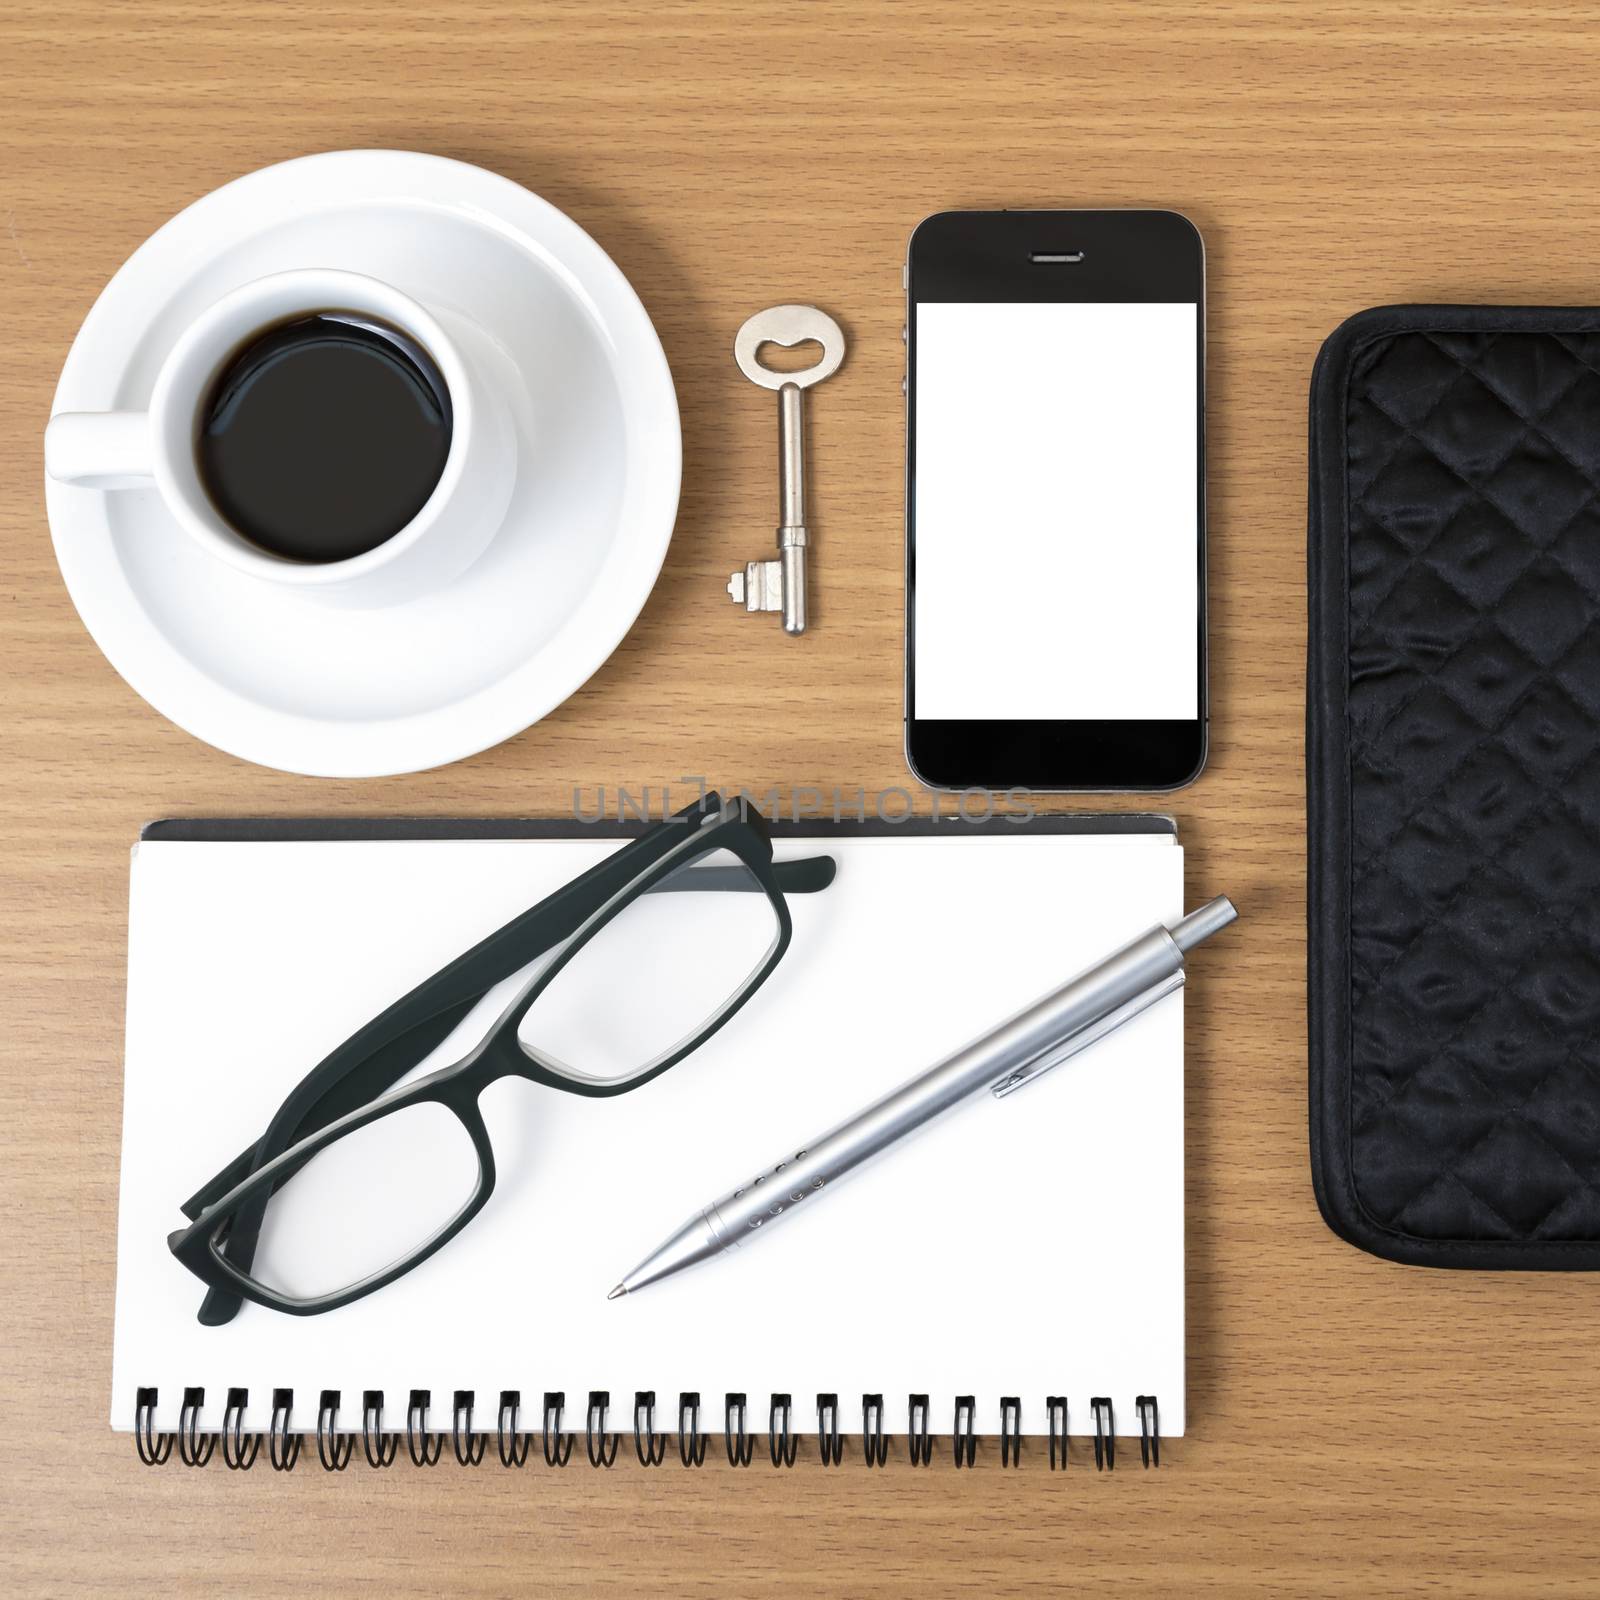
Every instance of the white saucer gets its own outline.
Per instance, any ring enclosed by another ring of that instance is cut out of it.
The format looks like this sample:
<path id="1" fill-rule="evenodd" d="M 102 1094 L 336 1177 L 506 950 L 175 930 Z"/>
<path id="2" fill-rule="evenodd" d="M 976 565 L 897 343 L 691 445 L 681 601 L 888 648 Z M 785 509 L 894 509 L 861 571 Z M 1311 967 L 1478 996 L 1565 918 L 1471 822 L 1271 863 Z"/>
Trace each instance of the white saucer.
<path id="1" fill-rule="evenodd" d="M 423 770 L 500 743 L 558 706 L 601 666 L 634 622 L 658 575 L 672 532 L 680 484 L 681 434 L 671 375 L 650 318 L 617 267 L 573 221 L 519 185 L 477 167 L 411 152 L 350 151 L 307 157 L 251 173 L 199 200 L 150 237 L 111 280 L 83 324 L 63 370 L 52 410 L 143 409 L 161 358 L 189 319 L 238 285 L 272 271 L 312 265 L 368 272 L 429 303 L 460 309 L 494 339 L 517 372 L 518 475 L 506 522 L 483 557 L 446 589 L 401 606 L 369 611 L 336 609 L 226 568 L 170 522 L 153 489 L 108 492 L 47 482 L 47 505 L 58 561 L 82 620 L 118 673 L 157 710 L 202 740 L 249 761 L 304 774 L 355 777 Z"/>

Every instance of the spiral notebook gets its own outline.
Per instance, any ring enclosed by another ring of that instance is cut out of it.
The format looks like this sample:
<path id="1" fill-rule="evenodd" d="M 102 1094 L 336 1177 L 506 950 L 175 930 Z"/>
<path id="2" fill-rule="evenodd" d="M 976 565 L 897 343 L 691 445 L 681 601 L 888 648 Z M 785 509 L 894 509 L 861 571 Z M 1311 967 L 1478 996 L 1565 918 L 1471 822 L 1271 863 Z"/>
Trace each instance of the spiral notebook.
<path id="1" fill-rule="evenodd" d="M 252 1435 L 267 1434 L 279 1465 L 299 1434 L 316 1434 L 324 1461 L 391 1459 L 402 1436 L 417 1460 L 489 1450 L 561 1460 L 565 1435 L 603 1462 L 610 1444 L 651 1461 L 685 1429 L 684 1459 L 738 1449 L 832 1459 L 907 1435 L 913 1457 L 953 1435 L 1059 1435 L 1179 1435 L 1185 1430 L 1182 992 L 1064 1067 L 1002 1102 L 986 1096 L 902 1145 L 772 1236 L 639 1294 L 608 1303 L 607 1289 L 667 1231 L 777 1151 L 820 1132 L 1133 936 L 1182 914 L 1182 853 L 1169 818 L 777 825 L 777 857 L 832 853 L 839 873 L 825 893 L 791 896 L 794 941 L 776 972 L 739 1015 L 688 1059 L 640 1091 L 599 1101 L 506 1079 L 483 1097 L 501 1177 L 488 1206 L 459 1237 L 407 1277 L 346 1308 L 307 1319 L 248 1305 L 224 1327 L 196 1321 L 203 1288 L 166 1249 L 182 1200 L 261 1131 L 286 1092 L 325 1051 L 436 967 L 618 846 L 617 825 L 447 823 L 161 823 L 146 828 L 132 860 L 124 1122 L 111 1423 L 152 1448 L 175 1432 L 183 1459 L 204 1461 L 216 1436 L 235 1465 Z M 423 1066 L 454 1061 L 499 1005 L 495 990 Z M 430 1169 L 426 1147 L 393 1153 L 421 1175 Z"/>

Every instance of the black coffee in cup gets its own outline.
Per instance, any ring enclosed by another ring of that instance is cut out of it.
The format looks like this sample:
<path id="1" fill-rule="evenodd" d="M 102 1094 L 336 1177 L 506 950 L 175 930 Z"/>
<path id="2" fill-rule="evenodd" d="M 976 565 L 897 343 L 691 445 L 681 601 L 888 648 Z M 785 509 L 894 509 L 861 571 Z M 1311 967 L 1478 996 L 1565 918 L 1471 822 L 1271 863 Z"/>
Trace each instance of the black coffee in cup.
<path id="1" fill-rule="evenodd" d="M 300 562 L 322 564 L 346 560 L 381 546 L 410 523 L 430 497 L 443 471 L 451 443 L 452 413 L 447 385 L 429 354 L 405 332 L 364 314 L 324 309 L 266 327 L 228 360 L 200 410 L 196 448 L 200 479 L 217 510 L 239 534 L 270 554 Z"/>

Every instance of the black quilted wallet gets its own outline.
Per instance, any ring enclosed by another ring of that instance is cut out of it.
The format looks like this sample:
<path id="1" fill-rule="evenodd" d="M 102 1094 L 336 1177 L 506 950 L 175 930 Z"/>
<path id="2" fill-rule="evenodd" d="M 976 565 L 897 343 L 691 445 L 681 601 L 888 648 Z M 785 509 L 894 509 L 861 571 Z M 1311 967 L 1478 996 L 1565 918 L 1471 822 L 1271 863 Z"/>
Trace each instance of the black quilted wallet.
<path id="1" fill-rule="evenodd" d="M 1313 1177 L 1322 1214 L 1341 1237 L 1383 1258 L 1438 1267 L 1600 1269 L 1600 309 L 1400 306 L 1367 310 L 1344 323 L 1324 345 L 1312 381 L 1310 437 L 1308 763 L 1310 1122 Z"/>

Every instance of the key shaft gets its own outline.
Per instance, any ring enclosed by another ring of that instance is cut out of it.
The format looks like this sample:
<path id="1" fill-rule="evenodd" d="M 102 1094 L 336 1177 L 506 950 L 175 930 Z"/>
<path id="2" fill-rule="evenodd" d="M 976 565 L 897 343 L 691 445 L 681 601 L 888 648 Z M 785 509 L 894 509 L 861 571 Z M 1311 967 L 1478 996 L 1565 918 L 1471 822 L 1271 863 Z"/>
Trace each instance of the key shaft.
<path id="1" fill-rule="evenodd" d="M 778 391 L 779 415 L 780 521 L 776 532 L 782 570 L 782 625 L 787 634 L 800 634 L 807 626 L 807 529 L 805 523 L 805 421 L 803 389 L 795 385 L 786 385 Z"/>

